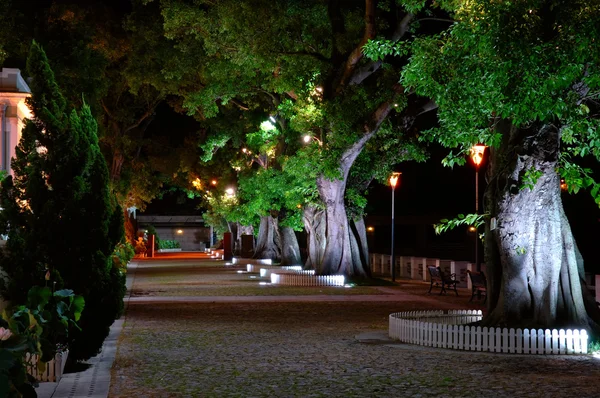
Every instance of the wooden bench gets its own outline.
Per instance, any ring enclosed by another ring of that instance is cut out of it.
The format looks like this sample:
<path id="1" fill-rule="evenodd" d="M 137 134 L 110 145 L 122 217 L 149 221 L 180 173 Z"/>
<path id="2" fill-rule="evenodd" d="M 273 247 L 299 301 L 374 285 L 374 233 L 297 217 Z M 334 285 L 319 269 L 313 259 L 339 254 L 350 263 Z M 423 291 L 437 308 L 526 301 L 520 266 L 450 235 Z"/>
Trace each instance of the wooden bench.
<path id="1" fill-rule="evenodd" d="M 485 275 L 483 272 L 479 272 L 471 271 L 467 270 L 467 272 L 471 281 L 472 289 L 472 295 L 469 301 L 472 301 L 476 294 L 479 299 L 483 296 L 485 296 L 483 303 L 487 300 L 487 283 Z"/>
<path id="2" fill-rule="evenodd" d="M 440 294 L 446 293 L 446 289 L 453 290 L 458 297 L 458 293 L 456 288 L 458 281 L 455 274 L 447 274 L 442 271 L 441 268 L 432 266 L 427 266 L 430 275 L 431 283 L 428 293 L 429 295 L 434 287 L 441 289 Z"/>

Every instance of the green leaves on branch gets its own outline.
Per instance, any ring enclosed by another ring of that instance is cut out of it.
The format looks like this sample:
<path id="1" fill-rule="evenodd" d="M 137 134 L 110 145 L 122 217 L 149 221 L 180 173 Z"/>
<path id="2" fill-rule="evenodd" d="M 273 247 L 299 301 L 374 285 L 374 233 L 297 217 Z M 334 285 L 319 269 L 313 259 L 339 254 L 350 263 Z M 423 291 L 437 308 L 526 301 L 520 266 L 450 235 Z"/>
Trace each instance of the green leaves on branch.
<path id="1" fill-rule="evenodd" d="M 594 199 L 596 204 L 600 205 L 600 184 L 598 184 L 592 176 L 592 170 L 588 168 L 584 168 L 570 161 L 569 155 L 563 153 L 561 156 L 561 167 L 559 170 L 559 175 L 564 181 L 567 191 L 572 194 L 574 193 L 578 193 L 580 189 L 590 189 L 590 193 Z"/>
<path id="2" fill-rule="evenodd" d="M 390 55 L 395 56 L 403 56 L 408 55 L 409 51 L 409 46 L 406 42 L 400 41 L 395 42 L 391 40 L 383 39 L 377 39 L 375 40 L 369 40 L 363 48 L 363 53 L 369 58 L 375 61 L 383 60 L 386 56 Z"/>
<path id="3" fill-rule="evenodd" d="M 528 169 L 524 174 L 522 180 L 522 186 L 519 188 L 522 190 L 526 188 L 528 188 L 532 192 L 538 180 L 543 174 L 544 173 L 540 170 L 534 169 Z"/>
<path id="4" fill-rule="evenodd" d="M 434 229 L 436 234 L 440 234 L 453 229 L 459 226 L 464 225 L 475 226 L 473 227 L 478 228 L 484 224 L 484 218 L 488 214 L 468 214 L 466 215 L 460 214 L 454 219 L 442 219 L 438 224 L 434 224 Z"/>

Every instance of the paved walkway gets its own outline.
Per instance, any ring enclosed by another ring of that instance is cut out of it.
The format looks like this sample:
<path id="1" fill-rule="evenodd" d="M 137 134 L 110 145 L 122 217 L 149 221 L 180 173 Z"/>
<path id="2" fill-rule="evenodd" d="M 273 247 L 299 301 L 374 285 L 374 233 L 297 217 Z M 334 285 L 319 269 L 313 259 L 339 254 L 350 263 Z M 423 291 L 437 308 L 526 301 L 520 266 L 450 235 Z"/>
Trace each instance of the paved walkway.
<path id="1" fill-rule="evenodd" d="M 337 288 L 318 288 L 258 287 L 257 281 L 224 266 L 222 262 L 200 258 L 183 261 L 180 255 L 171 259 L 145 260 L 134 264 L 128 275 L 129 298 L 124 322 L 116 324 L 99 358 L 85 374 L 66 375 L 50 397 L 320 397 L 470 397 L 571 397 L 597 397 L 600 361 L 589 356 L 539 357 L 440 350 L 395 343 L 386 337 L 387 315 L 395 311 L 440 308 L 474 308 L 468 302 L 469 295 L 462 289 L 460 297 L 426 295 L 427 285 L 402 281 L 399 287 L 357 288 L 344 291 Z M 114 356 L 115 342 L 119 348 Z"/>

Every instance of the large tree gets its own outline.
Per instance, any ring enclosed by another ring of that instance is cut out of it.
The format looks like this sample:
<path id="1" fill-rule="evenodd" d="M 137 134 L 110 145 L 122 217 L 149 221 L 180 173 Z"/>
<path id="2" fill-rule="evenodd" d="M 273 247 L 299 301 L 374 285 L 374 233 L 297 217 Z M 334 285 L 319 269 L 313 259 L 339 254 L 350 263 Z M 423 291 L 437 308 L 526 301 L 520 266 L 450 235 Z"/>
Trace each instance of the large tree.
<path id="1" fill-rule="evenodd" d="M 478 1 L 442 2 L 457 20 L 448 31 L 434 38 L 422 39 L 416 43 L 410 64 L 403 74 L 403 84 L 415 87 L 418 93 L 431 97 L 439 104 L 440 128 L 429 131 L 429 137 L 457 151 L 446 159 L 447 164 L 462 163 L 471 145 L 481 141 L 490 147 L 485 198 L 485 253 L 489 288 L 488 311 L 483 324 L 544 328 L 563 326 L 584 326 L 599 332 L 600 313 L 584 282 L 584 266 L 563 208 L 561 197 L 561 177 L 570 191 L 576 192 L 581 188 L 590 188 L 595 201 L 600 204 L 600 190 L 589 170 L 578 165 L 579 160 L 600 159 L 600 108 L 597 103 L 600 93 L 600 1 L 531 0 L 514 2 Z"/>
<path id="2" fill-rule="evenodd" d="M 321 170 L 315 180 L 326 221 L 324 255 L 315 257 L 319 262 L 315 268 L 321 274 L 365 274 L 367 264 L 353 264 L 351 230 L 345 208 L 346 185 L 351 167 L 367 143 L 378 131 L 390 114 L 396 111 L 405 117 L 398 126 L 409 127 L 416 115 L 430 109 L 430 104 L 414 101 L 398 82 L 394 65 L 364 59 L 362 47 L 377 33 L 393 41 L 408 39 L 411 22 L 415 19 L 412 5 L 405 7 L 394 2 L 383 3 L 378 7 L 378 1 L 259 1 L 253 2 L 225 1 L 215 2 L 191 1 L 161 1 L 165 32 L 186 53 L 205 54 L 206 58 L 196 66 L 197 77 L 202 83 L 201 89 L 183 92 L 185 108 L 206 118 L 216 116 L 224 106 L 236 106 L 241 109 L 248 108 L 272 98 L 274 106 L 266 112 L 277 112 L 277 120 L 285 120 L 289 129 L 302 134 L 310 134 L 321 142 L 319 153 L 307 167 Z"/>
<path id="3" fill-rule="evenodd" d="M 32 96 L 27 101 L 33 117 L 27 120 L 12 165 L 14 177 L 9 176 L 2 183 L 0 202 L 3 209 L 0 216 L 2 230 L 9 238 L 0 258 L 0 265 L 8 277 L 2 284 L 1 296 L 16 304 L 25 302 L 29 287 L 44 284 L 44 274 L 49 273 L 51 282 L 58 289 L 66 287 L 85 298 L 85 310 L 79 322 L 82 330 L 74 329 L 69 333 L 71 357 L 75 359 L 87 359 L 99 351 L 112 323 L 122 313 L 125 277 L 113 262 L 111 255 L 123 235 L 123 222 L 120 208 L 109 190 L 108 171 L 98 145 L 97 125 L 88 106 L 84 105 L 80 111 L 70 110 L 57 84 L 45 54 L 39 45 L 33 42 L 27 66 Z"/>

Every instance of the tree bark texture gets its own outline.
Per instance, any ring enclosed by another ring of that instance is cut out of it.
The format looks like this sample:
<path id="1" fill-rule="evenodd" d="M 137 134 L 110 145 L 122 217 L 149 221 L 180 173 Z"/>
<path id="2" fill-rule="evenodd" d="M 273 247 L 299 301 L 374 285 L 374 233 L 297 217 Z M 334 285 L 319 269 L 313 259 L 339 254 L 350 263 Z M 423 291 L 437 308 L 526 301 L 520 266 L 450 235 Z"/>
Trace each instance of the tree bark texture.
<path id="1" fill-rule="evenodd" d="M 239 236 L 239 223 L 237 222 L 227 222 L 229 231 L 231 233 L 232 245 L 232 253 L 235 255 L 239 255 L 239 254 L 241 247 L 241 240 Z"/>
<path id="2" fill-rule="evenodd" d="M 289 227 L 281 227 L 280 229 L 281 241 L 282 245 L 281 252 L 281 265 L 301 265 L 302 263 L 298 241 L 295 233 L 293 229 Z"/>
<path id="3" fill-rule="evenodd" d="M 307 234 L 307 259 L 303 269 L 317 269 L 322 262 L 326 244 L 326 222 L 325 211 L 312 206 L 308 206 L 304 208 L 303 217 L 304 226 Z"/>
<path id="4" fill-rule="evenodd" d="M 317 184 L 321 198 L 326 203 L 326 244 L 322 262 L 320 267 L 316 267 L 317 274 L 330 275 L 339 274 L 348 276 L 361 275 L 365 275 L 366 273 L 360 260 L 359 247 L 350 225 L 345 208 L 344 197 L 346 185 L 346 178 L 337 180 L 329 180 L 323 177 L 318 177 Z"/>
<path id="5" fill-rule="evenodd" d="M 486 325 L 535 328 L 584 327 L 597 331 L 600 314 L 584 282 L 583 264 L 562 206 L 560 180 L 556 171 L 559 157 L 560 130 L 551 124 L 525 130 L 516 128 L 505 122 L 500 124 L 504 137 L 501 146 L 491 151 L 486 192 L 486 210 L 496 221 L 496 228 L 490 231 L 490 222 L 486 222 L 486 262 L 488 273 L 488 314 L 482 322 Z M 524 186 L 529 179 L 525 174 L 533 171 L 539 175 L 533 186 Z"/>
<path id="6" fill-rule="evenodd" d="M 367 233 L 365 223 L 363 218 L 351 221 L 351 241 L 353 257 L 354 273 L 355 275 L 359 275 L 365 277 L 371 277 L 370 260 L 367 239 Z"/>
<path id="7" fill-rule="evenodd" d="M 257 245 L 255 251 L 254 258 L 263 259 L 270 259 L 274 262 L 279 262 L 281 259 L 281 237 L 279 233 L 278 222 L 277 217 L 267 216 L 262 216 L 261 218 L 257 240 Z"/>

